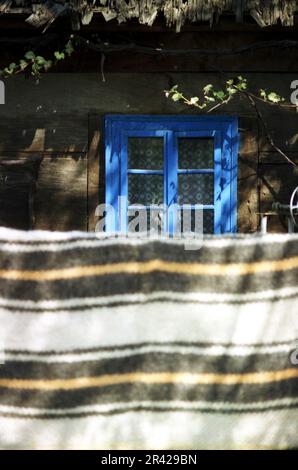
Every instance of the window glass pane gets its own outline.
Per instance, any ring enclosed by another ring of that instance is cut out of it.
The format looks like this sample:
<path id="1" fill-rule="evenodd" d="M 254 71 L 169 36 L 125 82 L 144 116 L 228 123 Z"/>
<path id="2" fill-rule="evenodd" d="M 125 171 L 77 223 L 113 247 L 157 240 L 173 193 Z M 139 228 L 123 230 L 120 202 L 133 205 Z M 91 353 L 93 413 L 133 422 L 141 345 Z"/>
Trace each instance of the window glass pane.
<path id="1" fill-rule="evenodd" d="M 155 169 L 162 170 L 164 166 L 164 142 L 163 138 L 157 137 L 130 137 L 128 140 L 128 169 Z"/>
<path id="2" fill-rule="evenodd" d="M 164 196 L 164 182 L 163 175 L 129 174 L 128 177 L 128 205 L 137 204 L 147 205 L 154 204 L 162 204 Z"/>
<path id="3" fill-rule="evenodd" d="M 178 211 L 177 218 L 177 228 L 183 232 L 191 230 L 191 232 L 202 233 L 201 223 L 203 223 L 203 234 L 214 234 L 214 210 L 202 210 L 203 214 L 195 220 L 195 209 L 190 209 L 188 210 L 182 210 Z M 187 217 L 186 221 L 184 221 L 184 217 Z"/>
<path id="4" fill-rule="evenodd" d="M 214 142 L 213 138 L 179 138 L 178 145 L 178 167 L 181 169 L 199 169 L 214 168 Z"/>
<path id="5" fill-rule="evenodd" d="M 212 210 L 203 210 L 203 233 L 206 234 L 213 234 L 214 232 L 214 211 Z"/>
<path id="6" fill-rule="evenodd" d="M 149 232 L 149 230 L 151 234 L 163 234 L 164 218 L 164 214 L 162 210 L 140 210 L 128 209 L 128 230 L 130 233 Z"/>
<path id="7" fill-rule="evenodd" d="M 208 174 L 178 174 L 178 204 L 214 204 L 214 173 Z"/>

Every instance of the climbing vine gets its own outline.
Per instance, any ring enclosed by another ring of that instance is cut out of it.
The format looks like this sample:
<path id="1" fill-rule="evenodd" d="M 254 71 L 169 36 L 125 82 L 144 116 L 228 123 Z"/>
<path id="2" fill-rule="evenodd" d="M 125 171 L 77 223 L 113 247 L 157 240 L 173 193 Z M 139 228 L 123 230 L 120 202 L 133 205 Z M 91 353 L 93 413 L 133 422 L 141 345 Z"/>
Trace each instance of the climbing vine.
<path id="1" fill-rule="evenodd" d="M 170 90 L 165 90 L 166 97 L 169 97 L 176 102 L 180 101 L 187 105 L 192 106 L 205 111 L 210 112 L 219 107 L 226 104 L 234 98 L 238 94 L 244 93 L 256 99 L 269 104 L 277 104 L 282 105 L 283 103 L 288 107 L 289 106 L 293 107 L 293 105 L 286 105 L 285 102 L 285 98 L 273 91 L 268 91 L 264 89 L 258 89 L 258 95 L 254 94 L 248 90 L 248 83 L 247 79 L 241 76 L 237 76 L 236 78 L 231 78 L 227 80 L 222 88 L 216 89 L 213 84 L 208 84 L 202 88 L 201 96 L 197 96 L 187 97 L 179 90 L 178 85 L 173 86 Z"/>
<path id="2" fill-rule="evenodd" d="M 169 90 L 165 90 L 166 97 L 171 99 L 175 102 L 181 102 L 186 105 L 196 108 L 200 111 L 210 113 L 216 109 L 227 104 L 238 95 L 244 96 L 253 108 L 259 121 L 260 121 L 264 130 L 266 138 L 271 147 L 281 156 L 294 166 L 297 166 L 275 143 L 270 133 L 266 123 L 258 106 L 258 102 L 262 102 L 272 106 L 278 106 L 282 108 L 296 108 L 295 104 L 286 103 L 286 99 L 274 91 L 268 90 L 261 88 L 255 93 L 249 90 L 248 81 L 245 77 L 239 76 L 235 78 L 230 78 L 226 80 L 222 88 L 216 89 L 213 84 L 208 84 L 204 86 L 198 96 L 187 97 L 184 93 L 179 90 L 179 86 L 175 85 Z"/>
<path id="3" fill-rule="evenodd" d="M 28 73 L 37 79 L 39 79 L 42 73 L 46 72 L 60 61 L 64 60 L 68 57 L 72 55 L 74 51 L 74 43 L 72 35 L 65 45 L 62 50 L 58 50 L 54 52 L 52 58 L 46 58 L 42 56 L 31 50 L 27 51 L 24 56 L 20 59 L 18 63 L 12 62 L 6 67 L 0 71 L 0 76 L 5 78 L 17 75 L 23 72 L 27 72 Z"/>
<path id="4" fill-rule="evenodd" d="M 112 44 L 99 38 L 94 41 L 72 34 L 63 48 L 55 51 L 50 58 L 46 58 L 32 50 L 27 51 L 18 63 L 12 62 L 0 72 L 0 77 L 10 77 L 24 72 L 34 77 L 38 81 L 42 74 L 46 72 L 59 62 L 72 55 L 75 49 L 82 47 L 99 52 L 101 56 L 101 70 L 102 80 L 105 81 L 104 73 L 105 53 L 132 51 L 143 54 L 164 55 L 194 54 L 198 55 L 207 53 L 212 55 L 229 54 L 238 54 L 254 48 L 280 47 L 284 46 L 291 47 L 298 47 L 298 41 L 283 41 L 255 44 L 240 49 L 230 50 L 173 49 L 144 47 L 133 43 L 117 44 Z M 274 142 L 270 134 L 266 123 L 258 106 L 258 102 L 262 102 L 272 106 L 278 106 L 284 108 L 297 108 L 295 104 L 286 103 L 285 99 L 273 90 L 259 89 L 255 94 L 250 90 L 247 79 L 240 75 L 235 78 L 227 78 L 221 88 L 217 88 L 211 83 L 205 85 L 198 95 L 188 97 L 180 90 L 178 85 L 173 86 L 170 90 L 165 90 L 166 96 L 176 102 L 181 102 L 186 105 L 194 107 L 200 111 L 210 113 L 220 107 L 226 105 L 238 95 L 244 96 L 253 108 L 264 129 L 266 137 L 270 145 L 283 157 L 290 163 L 297 166 Z"/>

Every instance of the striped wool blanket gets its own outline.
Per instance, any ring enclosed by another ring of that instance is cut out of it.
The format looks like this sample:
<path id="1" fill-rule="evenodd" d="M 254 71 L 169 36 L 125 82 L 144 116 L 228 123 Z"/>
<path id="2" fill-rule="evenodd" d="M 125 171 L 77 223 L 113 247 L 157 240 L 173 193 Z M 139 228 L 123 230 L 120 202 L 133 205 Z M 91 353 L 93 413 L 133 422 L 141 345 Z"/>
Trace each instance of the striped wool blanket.
<path id="1" fill-rule="evenodd" d="M 282 235 L 205 239 L 200 249 L 187 251 L 182 241 L 156 240 L 105 239 L 94 234 L 72 233 L 22 232 L 0 229 L 0 307 L 2 340 L 5 352 L 0 369 L 0 447 L 5 449 L 78 448 L 101 449 L 239 449 L 244 448 L 277 449 L 298 447 L 298 242 L 298 235 Z"/>

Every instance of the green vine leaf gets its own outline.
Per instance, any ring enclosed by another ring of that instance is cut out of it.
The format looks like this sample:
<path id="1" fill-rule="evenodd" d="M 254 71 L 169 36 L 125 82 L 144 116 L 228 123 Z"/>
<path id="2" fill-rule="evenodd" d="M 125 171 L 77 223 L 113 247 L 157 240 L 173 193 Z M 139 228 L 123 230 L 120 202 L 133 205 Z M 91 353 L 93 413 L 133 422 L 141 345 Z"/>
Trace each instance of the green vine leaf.
<path id="1" fill-rule="evenodd" d="M 199 97 L 192 97 L 190 100 L 190 104 L 192 105 L 196 105 L 199 101 Z"/>
<path id="2" fill-rule="evenodd" d="M 260 96 L 265 100 L 267 100 L 267 95 L 265 90 L 264 89 L 260 89 L 259 92 Z"/>
<path id="3" fill-rule="evenodd" d="M 220 101 L 224 100 L 225 96 L 225 92 L 221 90 L 214 92 L 214 96 L 220 100 L 222 100 Z"/>
<path id="4" fill-rule="evenodd" d="M 211 84 L 207 84 L 203 89 L 204 94 L 207 95 L 210 93 L 213 88 L 213 85 Z"/>
<path id="5" fill-rule="evenodd" d="M 35 57 L 35 55 L 33 51 L 29 51 L 25 54 L 25 58 L 29 60 L 33 60 Z"/>
<path id="6" fill-rule="evenodd" d="M 35 59 L 36 63 L 39 65 L 44 65 L 44 64 L 46 60 L 45 61 L 44 57 L 40 56 L 36 56 Z"/>
<path id="7" fill-rule="evenodd" d="M 267 97 L 269 101 L 270 101 L 274 103 L 278 103 L 283 100 L 282 99 L 278 94 L 274 92 L 270 92 Z"/>
<path id="8" fill-rule="evenodd" d="M 74 53 L 74 48 L 71 40 L 69 40 L 65 47 L 65 51 L 68 56 L 72 55 L 73 51 Z"/>
<path id="9" fill-rule="evenodd" d="M 176 92 L 172 95 L 172 99 L 175 103 L 176 102 L 182 99 L 182 97 L 183 97 L 181 93 Z"/>
<path id="10" fill-rule="evenodd" d="M 27 66 L 28 64 L 25 60 L 21 59 L 19 65 L 21 70 L 24 70 Z"/>
<path id="11" fill-rule="evenodd" d="M 63 59 L 65 58 L 65 54 L 63 52 L 55 51 L 54 55 L 55 57 L 58 61 Z"/>

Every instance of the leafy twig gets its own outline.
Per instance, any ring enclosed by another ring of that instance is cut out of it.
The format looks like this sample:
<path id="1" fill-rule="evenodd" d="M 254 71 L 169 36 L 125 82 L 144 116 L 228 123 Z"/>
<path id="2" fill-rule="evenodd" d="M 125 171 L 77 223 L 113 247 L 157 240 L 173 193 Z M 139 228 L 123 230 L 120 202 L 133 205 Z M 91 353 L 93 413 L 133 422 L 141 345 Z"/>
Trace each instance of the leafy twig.
<path id="1" fill-rule="evenodd" d="M 267 91 L 263 89 L 259 89 L 259 95 L 254 94 L 247 89 L 247 79 L 239 75 L 236 80 L 234 78 L 226 80 L 224 88 L 216 90 L 212 84 L 207 85 L 202 89 L 201 98 L 197 96 L 189 98 L 179 91 L 177 84 L 169 90 L 165 90 L 166 97 L 170 98 L 176 102 L 180 101 L 189 106 L 197 107 L 201 111 L 205 110 L 208 114 L 222 106 L 227 104 L 238 94 L 244 95 L 254 109 L 258 118 L 262 124 L 267 140 L 273 149 L 277 152 L 291 164 L 297 166 L 274 142 L 270 134 L 267 126 L 257 105 L 257 101 L 283 108 L 296 108 L 296 105 L 285 103 L 285 99 L 273 91 Z"/>
<path id="2" fill-rule="evenodd" d="M 11 76 L 20 74 L 26 70 L 30 70 L 30 74 L 36 78 L 39 79 L 42 73 L 48 71 L 52 66 L 56 64 L 60 61 L 65 59 L 67 56 L 71 56 L 74 51 L 72 35 L 62 50 L 63 51 L 54 51 L 54 57 L 50 59 L 47 59 L 40 55 L 36 55 L 35 51 L 28 51 L 23 58 L 19 60 L 19 63 L 12 63 L 10 64 L 2 70 L 0 70 L 0 75 L 6 78 Z"/>
<path id="3" fill-rule="evenodd" d="M 250 93 L 244 92 L 243 93 L 249 101 L 255 110 L 256 114 L 262 125 L 265 133 L 266 138 L 271 147 L 284 158 L 292 165 L 296 167 L 296 163 L 289 158 L 274 142 L 269 132 L 268 127 L 262 115 L 262 114 L 257 105 L 256 102 Z"/>

